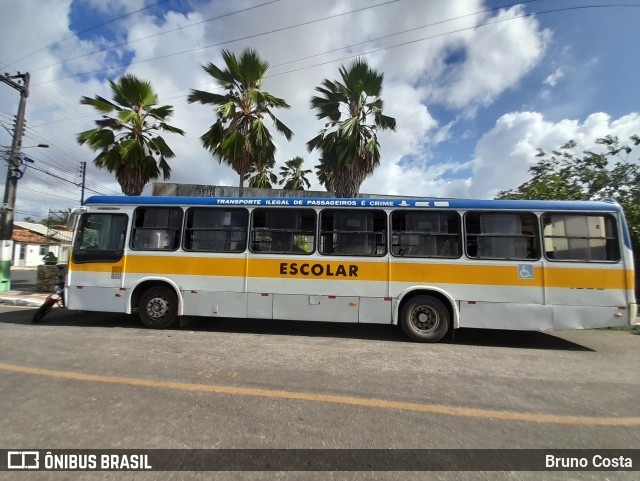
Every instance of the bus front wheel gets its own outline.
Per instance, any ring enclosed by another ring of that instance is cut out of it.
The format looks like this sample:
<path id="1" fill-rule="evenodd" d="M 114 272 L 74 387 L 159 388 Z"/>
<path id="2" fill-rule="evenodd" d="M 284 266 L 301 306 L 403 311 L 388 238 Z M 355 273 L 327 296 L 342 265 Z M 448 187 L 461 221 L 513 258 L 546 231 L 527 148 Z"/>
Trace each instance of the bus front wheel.
<path id="1" fill-rule="evenodd" d="M 400 322 L 402 329 L 408 337 L 415 341 L 422 342 L 436 342 L 440 340 L 447 334 L 450 324 L 450 314 L 443 302 L 431 296 L 425 295 L 419 295 L 408 300 L 402 308 Z"/>
<path id="2" fill-rule="evenodd" d="M 178 318 L 178 300 L 174 291 L 168 287 L 162 286 L 156 286 L 147 290 L 140 299 L 138 307 L 139 315 L 144 325 L 151 328 L 160 329 L 168 328 L 175 324 Z"/>

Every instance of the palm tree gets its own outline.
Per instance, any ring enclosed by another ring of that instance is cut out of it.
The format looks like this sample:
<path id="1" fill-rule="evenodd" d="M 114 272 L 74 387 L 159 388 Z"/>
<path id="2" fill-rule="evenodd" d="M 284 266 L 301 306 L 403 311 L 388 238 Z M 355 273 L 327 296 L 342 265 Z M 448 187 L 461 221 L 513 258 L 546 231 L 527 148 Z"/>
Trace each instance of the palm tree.
<path id="1" fill-rule="evenodd" d="M 294 133 L 276 117 L 271 110 L 277 108 L 290 108 L 286 102 L 260 89 L 269 64 L 261 60 L 253 49 L 245 49 L 238 60 L 229 50 L 222 50 L 222 56 L 226 67 L 223 71 L 211 62 L 202 68 L 214 78 L 218 86 L 225 90 L 225 94 L 217 94 L 193 89 L 188 98 L 189 103 L 196 102 L 213 105 L 215 121 L 200 138 L 203 146 L 222 162 L 232 167 L 240 176 L 240 196 L 243 196 L 243 183 L 253 165 L 268 165 L 274 161 L 276 148 L 270 134 L 263 121 L 264 116 L 270 116 L 277 130 L 289 141 Z"/>
<path id="2" fill-rule="evenodd" d="M 297 156 L 285 163 L 285 166 L 280 167 L 280 175 L 283 177 L 279 184 L 284 184 L 284 189 L 293 190 L 305 190 L 305 184 L 307 189 L 310 188 L 310 182 L 305 176 L 313 171 L 309 169 L 303 171 L 302 166 L 305 160 L 301 157 Z"/>
<path id="3" fill-rule="evenodd" d="M 113 102 L 97 95 L 93 98 L 83 96 L 79 102 L 84 105 L 89 105 L 104 114 L 102 119 L 95 121 L 97 128 L 81 132 L 76 139 L 81 145 L 87 143 L 92 150 L 100 152 L 94 160 L 95 165 L 101 168 L 106 167 L 109 172 L 114 172 L 124 195 L 140 195 L 145 185 L 151 180 L 157 179 L 162 175 L 165 180 L 170 178 L 171 169 L 166 160 L 176 156 L 165 141 L 157 132 L 168 132 L 184 135 L 184 131 L 168 124 L 167 121 L 173 112 L 173 107 L 169 105 L 157 106 L 158 98 L 149 82 L 128 74 L 115 81 L 109 79 Z"/>
<path id="4" fill-rule="evenodd" d="M 380 97 L 384 75 L 374 70 L 362 59 L 357 59 L 347 68 L 341 66 L 339 70 L 342 81 L 331 81 L 325 78 L 321 85 L 315 89 L 323 95 L 311 98 L 311 107 L 317 110 L 316 117 L 320 119 L 328 119 L 328 122 L 318 135 L 307 143 L 308 151 L 319 150 L 326 165 L 322 168 L 322 172 L 333 173 L 333 186 L 338 197 L 355 197 L 364 179 L 373 172 L 380 162 L 380 155 L 377 134 L 378 129 L 395 131 L 396 119 L 382 114 L 383 102 Z"/>
<path id="5" fill-rule="evenodd" d="M 315 166 L 317 178 L 321 185 L 324 185 L 328 192 L 335 192 L 334 183 L 337 157 L 334 151 L 322 151 L 319 159 L 319 163 Z"/>
<path id="6" fill-rule="evenodd" d="M 252 188 L 272 189 L 274 184 L 277 184 L 278 180 L 276 175 L 272 171 L 274 163 L 268 164 L 261 163 L 260 165 L 253 164 L 250 171 L 247 175 L 249 179 L 248 186 Z"/>

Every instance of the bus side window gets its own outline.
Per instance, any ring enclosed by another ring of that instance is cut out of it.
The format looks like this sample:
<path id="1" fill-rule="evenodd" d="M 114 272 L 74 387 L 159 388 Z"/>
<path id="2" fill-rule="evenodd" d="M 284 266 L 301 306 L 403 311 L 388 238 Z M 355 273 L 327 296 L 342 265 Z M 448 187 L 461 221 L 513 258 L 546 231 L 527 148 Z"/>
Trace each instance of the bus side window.
<path id="1" fill-rule="evenodd" d="M 484 259 L 526 260 L 539 259 L 540 255 L 538 232 L 538 221 L 535 214 L 528 212 L 478 212 L 470 211 L 465 215 L 467 255 L 471 258 Z"/>
<path id="2" fill-rule="evenodd" d="M 316 212 L 312 209 L 256 208 L 252 214 L 252 223 L 250 233 L 251 252 L 262 253 L 283 253 L 297 255 L 307 255 L 313 253 L 315 248 Z"/>
<path id="3" fill-rule="evenodd" d="M 431 211 L 427 212 L 398 210 L 391 213 L 392 237 L 392 254 L 396 256 L 456 258 L 461 256 L 460 246 L 461 226 L 459 213 L 450 211 Z"/>
<path id="4" fill-rule="evenodd" d="M 387 232 L 387 217 L 385 211 L 372 210 L 348 209 L 334 210 L 328 209 L 321 212 L 321 225 L 320 229 L 321 241 L 320 253 L 325 254 L 369 256 L 381 256 L 386 254 Z"/>
<path id="5" fill-rule="evenodd" d="M 188 208 L 186 218 L 184 249 L 189 251 L 210 252 L 230 252 L 235 253 L 244 252 L 246 248 L 248 221 L 248 210 L 240 208 L 202 207 Z"/>
<path id="6" fill-rule="evenodd" d="M 542 217 L 545 255 L 548 259 L 554 261 L 580 261 L 603 262 L 614 262 L 620 260 L 620 253 L 615 220 L 610 214 L 553 214 L 546 214 Z"/>
<path id="7" fill-rule="evenodd" d="M 138 207 L 134 213 L 134 217 L 131 240 L 131 248 L 135 250 L 176 250 L 180 244 L 180 234 L 182 226 L 182 209 L 178 208 L 160 207 Z"/>

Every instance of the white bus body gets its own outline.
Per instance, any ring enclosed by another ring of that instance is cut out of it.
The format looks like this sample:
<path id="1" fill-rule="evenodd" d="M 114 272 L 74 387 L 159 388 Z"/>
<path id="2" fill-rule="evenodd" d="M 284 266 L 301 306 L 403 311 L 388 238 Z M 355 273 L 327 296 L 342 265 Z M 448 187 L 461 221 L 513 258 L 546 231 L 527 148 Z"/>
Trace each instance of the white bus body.
<path id="1" fill-rule="evenodd" d="M 168 327 L 180 316 L 275 319 L 385 324 L 399 324 L 413 340 L 435 342 L 452 329 L 461 327 L 524 330 L 575 329 L 628 325 L 636 319 L 633 261 L 628 230 L 619 204 L 604 202 L 428 200 L 412 199 L 204 198 L 167 197 L 91 197 L 80 210 L 66 287 L 67 306 L 72 309 L 129 313 L 138 311 L 144 323 L 151 327 Z"/>

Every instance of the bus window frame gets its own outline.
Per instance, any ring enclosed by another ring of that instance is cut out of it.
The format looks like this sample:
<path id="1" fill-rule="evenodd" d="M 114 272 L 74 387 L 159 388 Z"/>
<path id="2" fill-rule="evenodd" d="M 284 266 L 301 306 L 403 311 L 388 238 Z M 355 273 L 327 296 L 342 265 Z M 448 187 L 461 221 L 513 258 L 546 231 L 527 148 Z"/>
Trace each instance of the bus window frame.
<path id="1" fill-rule="evenodd" d="M 287 208 L 272 206 L 260 206 L 251 210 L 250 215 L 247 242 L 247 248 L 250 253 L 260 255 L 281 255 L 308 256 L 312 255 L 317 251 L 318 241 L 318 212 L 313 207 L 297 206 L 291 208 Z M 311 212 L 313 215 L 313 228 L 308 235 L 313 235 L 313 243 L 311 251 L 297 250 L 262 251 L 254 248 L 254 232 L 290 232 L 292 235 L 292 245 L 294 245 L 294 239 L 295 235 L 305 235 L 305 231 L 300 229 L 282 228 L 260 228 L 260 230 L 255 228 L 255 218 L 256 212 L 262 212 L 263 211 L 273 211 L 287 213 L 294 211 L 300 211 Z"/>
<path id="2" fill-rule="evenodd" d="M 248 249 L 251 220 L 251 213 L 248 208 L 242 207 L 218 206 L 210 206 L 190 205 L 184 210 L 183 219 L 183 224 L 181 245 L 183 252 L 224 254 L 244 254 Z M 193 231 L 195 230 L 229 232 L 244 232 L 244 242 L 242 250 L 221 250 L 199 249 L 187 248 L 186 246 L 188 235 L 188 231 Z M 188 228 L 188 224 L 190 213 L 194 209 L 232 211 L 243 211 L 246 215 L 246 224 L 243 229 L 231 227 L 229 228 Z"/>
<path id="3" fill-rule="evenodd" d="M 388 220 L 388 225 L 389 239 L 387 249 L 389 254 L 393 257 L 398 258 L 421 259 L 446 259 L 453 260 L 462 258 L 465 255 L 463 243 L 464 243 L 465 235 L 463 228 L 463 216 L 459 211 L 452 209 L 439 209 L 427 210 L 405 209 L 393 209 L 389 211 Z M 398 231 L 394 231 L 393 226 L 393 216 L 396 214 L 405 214 L 407 213 L 449 213 L 456 217 L 458 221 L 458 232 L 450 234 L 449 233 L 433 234 L 421 234 L 412 232 L 407 234 L 398 234 L 401 235 L 418 235 L 438 237 L 458 237 L 458 251 L 457 255 L 453 256 L 425 255 L 417 255 L 393 254 L 393 237 Z"/>
<path id="4" fill-rule="evenodd" d="M 529 210 L 492 210 L 478 209 L 476 210 L 467 210 L 462 217 L 463 227 L 464 244 L 463 248 L 465 257 L 472 261 L 487 261 L 510 262 L 535 262 L 540 261 L 543 257 L 542 235 L 541 228 L 541 217 L 538 212 Z M 537 231 L 532 235 L 514 234 L 493 234 L 485 235 L 484 237 L 500 238 L 530 238 L 537 242 L 537 256 L 533 257 L 487 257 L 473 256 L 469 255 L 469 243 L 468 239 L 469 235 L 477 237 L 483 237 L 481 233 L 476 233 L 470 234 L 467 228 L 467 217 L 474 214 L 505 214 L 530 215 L 535 218 L 534 227 Z"/>
<path id="5" fill-rule="evenodd" d="M 389 246 L 390 242 L 390 211 L 373 207 L 363 208 L 328 208 L 320 210 L 317 217 L 317 234 L 318 236 L 317 251 L 321 256 L 344 257 L 357 257 L 370 258 L 374 257 L 379 258 L 386 257 L 390 252 Z M 379 254 L 355 254 L 331 252 L 327 253 L 321 249 L 323 232 L 330 233 L 341 233 L 337 230 L 327 231 L 322 231 L 322 215 L 326 212 L 350 212 L 366 212 L 381 213 L 384 217 L 384 232 L 380 233 L 376 231 L 342 231 L 346 234 L 350 233 L 364 233 L 372 235 L 382 235 L 384 240 L 384 252 Z"/>
<path id="6" fill-rule="evenodd" d="M 71 258 L 74 264 L 99 263 L 118 263 L 124 256 L 127 243 L 127 236 L 129 232 L 130 222 L 130 217 L 127 213 L 121 212 L 116 213 L 110 212 L 84 212 L 78 217 L 77 224 L 77 230 L 75 234 L 72 249 L 72 253 Z M 123 217 L 126 219 L 123 230 L 123 236 L 122 243 L 119 250 L 115 251 L 108 251 L 96 249 L 80 249 L 78 245 L 81 241 L 81 236 L 86 226 L 86 220 L 91 216 L 100 216 Z M 82 259 L 82 255 L 87 256 L 94 253 L 94 257 Z M 78 253 L 82 254 L 80 258 L 76 257 Z M 108 255 L 112 252 L 112 256 Z"/>
<path id="7" fill-rule="evenodd" d="M 129 240 L 129 247 L 131 251 L 140 252 L 174 252 L 181 249 L 182 239 L 184 233 L 185 211 L 184 207 L 180 206 L 150 205 L 142 205 L 135 208 L 132 212 Z M 178 229 L 170 229 L 166 228 L 162 229 L 152 229 L 155 230 L 163 230 L 167 231 L 172 230 L 177 230 L 178 238 L 174 248 L 169 249 L 163 248 L 146 248 L 134 247 L 134 232 L 138 229 L 152 230 L 151 228 L 137 227 L 135 226 L 136 216 L 140 209 L 151 210 L 157 210 L 164 209 L 180 211 L 181 215 L 180 221 L 180 225 Z"/>
<path id="8" fill-rule="evenodd" d="M 617 215 L 612 212 L 600 212 L 592 211 L 588 212 L 570 211 L 545 211 L 540 214 L 540 232 L 542 244 L 542 249 L 545 260 L 556 263 L 586 263 L 591 264 L 595 263 L 602 264 L 619 264 L 623 262 L 623 253 L 621 248 L 620 223 Z M 569 239 L 569 237 L 563 236 L 556 236 L 546 237 L 544 234 L 544 227 L 543 218 L 548 215 L 580 216 L 587 217 L 608 217 L 613 221 L 612 231 L 615 237 L 570 237 L 576 239 L 594 239 L 613 240 L 617 253 L 617 260 L 600 260 L 578 259 L 553 259 L 548 256 L 545 244 L 546 239 L 560 238 Z"/>

